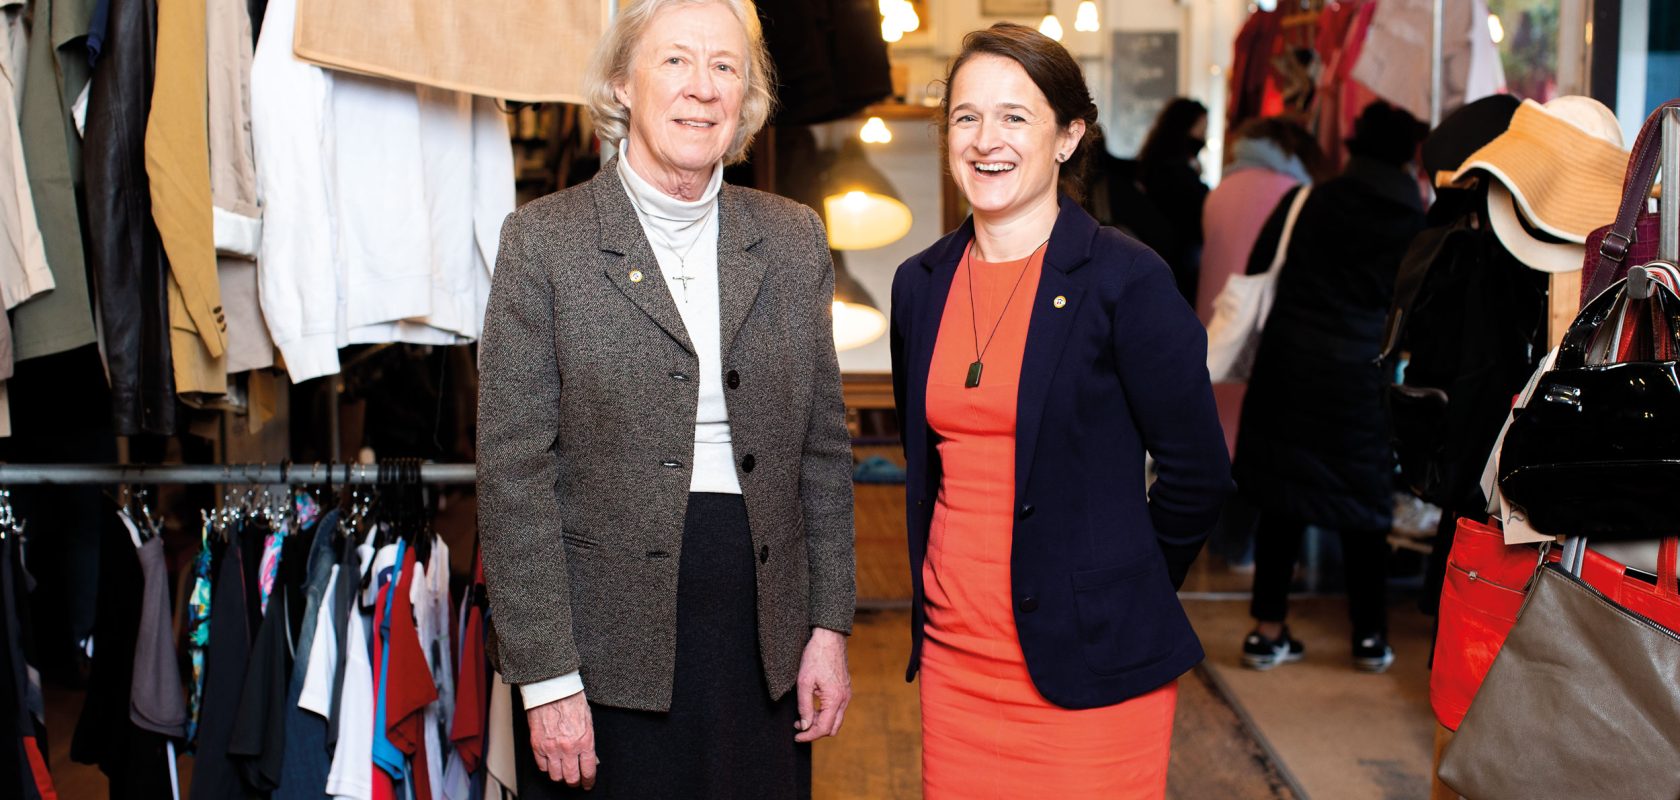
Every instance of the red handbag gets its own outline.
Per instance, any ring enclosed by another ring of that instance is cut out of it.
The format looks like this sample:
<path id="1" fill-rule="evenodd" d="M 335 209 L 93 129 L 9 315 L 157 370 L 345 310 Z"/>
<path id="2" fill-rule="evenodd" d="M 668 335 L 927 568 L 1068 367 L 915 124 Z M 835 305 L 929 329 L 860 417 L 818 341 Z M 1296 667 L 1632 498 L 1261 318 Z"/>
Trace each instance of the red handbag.
<path id="1" fill-rule="evenodd" d="M 1529 581 L 1540 561 L 1540 552 L 1535 546 L 1507 546 L 1498 527 L 1470 519 L 1459 519 L 1451 551 L 1441 598 L 1430 685 L 1431 705 L 1439 724 L 1455 732 L 1511 629 L 1524 600 Z M 1657 586 L 1626 574 L 1626 566 L 1589 549 L 1585 554 L 1581 578 L 1613 600 L 1671 630 L 1680 631 L 1680 602 L 1662 593 Z M 1673 564 L 1676 539 L 1665 540 L 1662 563 Z M 1560 559 L 1555 547 L 1548 555 L 1550 562 Z"/>
<path id="2" fill-rule="evenodd" d="M 1666 108 L 1680 108 L 1680 98 L 1665 103 L 1653 112 L 1644 124 L 1632 150 L 1624 182 L 1624 193 L 1615 222 L 1596 230 L 1587 239 L 1583 267 L 1581 302 L 1583 306 L 1626 275 L 1629 268 L 1657 260 L 1660 228 L 1658 215 L 1649 213 L 1647 205 L 1658 172 L 1662 140 L 1661 121 Z"/>

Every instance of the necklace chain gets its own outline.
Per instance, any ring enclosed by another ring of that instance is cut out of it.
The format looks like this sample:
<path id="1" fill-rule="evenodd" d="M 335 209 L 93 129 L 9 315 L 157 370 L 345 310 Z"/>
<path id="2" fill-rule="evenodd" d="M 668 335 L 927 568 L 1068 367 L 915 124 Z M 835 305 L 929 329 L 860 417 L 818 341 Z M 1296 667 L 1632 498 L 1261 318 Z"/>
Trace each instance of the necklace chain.
<path id="1" fill-rule="evenodd" d="M 978 338 L 978 318 L 973 279 L 975 257 L 968 258 L 967 268 L 971 311 L 971 317 L 976 355 L 975 360 L 970 366 L 965 384 L 966 388 L 975 388 L 979 386 L 983 367 L 983 357 L 1001 326 L 1009 307 L 1034 259 L 1048 242 L 1048 238 L 1027 257 L 995 323 L 983 346 Z M 977 242 L 970 245 L 970 255 L 978 257 Z"/>
<path id="2" fill-rule="evenodd" d="M 678 274 L 669 278 L 671 280 L 680 281 L 683 289 L 683 303 L 688 303 L 688 283 L 693 280 L 697 280 L 698 276 L 687 275 L 686 261 L 704 235 L 704 231 L 717 207 L 717 200 L 715 196 L 705 214 L 699 219 L 697 232 L 685 250 L 679 254 L 671 237 L 661 233 L 665 247 L 680 261 Z M 654 219 L 642 205 L 634 190 L 625 192 L 644 222 Z M 651 229 L 658 226 L 647 224 L 646 228 Z"/>

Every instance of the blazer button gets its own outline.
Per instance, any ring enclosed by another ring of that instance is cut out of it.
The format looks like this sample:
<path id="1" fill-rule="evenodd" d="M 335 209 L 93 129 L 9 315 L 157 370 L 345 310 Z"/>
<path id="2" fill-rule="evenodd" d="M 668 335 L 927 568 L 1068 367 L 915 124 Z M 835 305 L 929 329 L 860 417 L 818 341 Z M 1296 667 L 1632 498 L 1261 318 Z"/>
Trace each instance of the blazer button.
<path id="1" fill-rule="evenodd" d="M 681 372 L 672 372 L 668 375 L 673 379 L 681 382 L 685 382 L 689 380 L 689 376 Z"/>
<path id="2" fill-rule="evenodd" d="M 762 565 L 768 561 L 770 552 L 767 544 L 761 547 L 759 554 L 759 559 Z"/>
<path id="3" fill-rule="evenodd" d="M 741 464 L 741 469 L 745 472 L 749 473 L 754 470 L 756 463 L 755 457 L 751 454 L 748 454 L 743 457 Z"/>
<path id="4" fill-rule="evenodd" d="M 740 384 L 740 378 L 739 373 L 735 370 L 731 370 L 727 373 L 726 380 L 728 388 L 733 389 L 739 388 Z"/>
<path id="5" fill-rule="evenodd" d="M 679 468 L 682 466 L 681 462 L 674 460 L 665 460 L 660 464 L 664 467 L 674 469 Z"/>
<path id="6" fill-rule="evenodd" d="M 1031 504 L 1023 504 L 1018 508 L 1017 518 L 1020 520 L 1024 520 L 1032 516 L 1036 508 Z"/>
<path id="7" fill-rule="evenodd" d="M 1026 613 L 1031 613 L 1037 610 L 1039 606 L 1038 599 L 1032 596 L 1023 596 L 1018 602 L 1018 607 L 1021 612 Z"/>

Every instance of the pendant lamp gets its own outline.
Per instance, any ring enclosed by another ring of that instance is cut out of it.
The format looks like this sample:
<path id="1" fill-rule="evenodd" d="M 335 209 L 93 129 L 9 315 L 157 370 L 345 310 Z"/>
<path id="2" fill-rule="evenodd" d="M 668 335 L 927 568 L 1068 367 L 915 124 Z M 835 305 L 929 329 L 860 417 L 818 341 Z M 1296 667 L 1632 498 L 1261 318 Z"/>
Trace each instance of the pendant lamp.
<path id="1" fill-rule="evenodd" d="M 838 352 L 857 348 L 875 341 L 887 331 L 888 320 L 872 296 L 846 269 L 843 253 L 834 252 L 833 259 L 835 274 L 835 283 L 832 307 L 835 347 Z"/>
<path id="2" fill-rule="evenodd" d="M 909 232 L 912 222 L 912 214 L 890 183 L 867 159 L 861 140 L 847 136 L 838 155 L 823 181 L 823 210 L 831 247 L 837 250 L 860 250 L 878 248 L 898 240 Z"/>

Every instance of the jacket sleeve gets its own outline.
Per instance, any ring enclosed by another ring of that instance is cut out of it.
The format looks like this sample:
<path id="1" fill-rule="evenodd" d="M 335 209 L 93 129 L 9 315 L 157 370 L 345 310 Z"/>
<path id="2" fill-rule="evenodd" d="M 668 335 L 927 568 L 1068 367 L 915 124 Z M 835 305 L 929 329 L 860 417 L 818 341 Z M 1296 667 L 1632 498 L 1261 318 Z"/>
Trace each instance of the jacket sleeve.
<path id="1" fill-rule="evenodd" d="M 834 272 L 825 230 L 814 212 L 807 210 L 812 230 L 812 252 L 821 262 L 821 277 L 813 290 L 810 349 L 817 361 L 812 376 L 810 415 L 803 448 L 800 488 L 809 563 L 810 618 L 813 626 L 850 634 L 855 608 L 855 543 L 851 443 L 833 335 L 832 301 L 834 285 Z"/>
<path id="2" fill-rule="evenodd" d="M 1177 290 L 1171 272 L 1155 253 L 1143 250 L 1129 267 L 1129 284 L 1116 309 L 1112 327 L 1117 369 L 1143 445 L 1155 460 L 1157 477 L 1149 491 L 1148 507 L 1155 532 L 1175 587 L 1181 585 L 1234 485 L 1220 421 L 1215 408 L 1206 361 L 1206 333 Z"/>
<path id="3" fill-rule="evenodd" d="M 580 668 L 573 636 L 568 572 L 563 544 L 558 491 L 559 464 L 557 453 L 561 377 L 554 349 L 554 292 L 552 282 L 535 257 L 517 213 L 504 222 L 479 356 L 478 457 L 479 526 L 484 573 L 500 649 L 502 674 L 509 683 L 530 683 L 564 675 Z"/>

